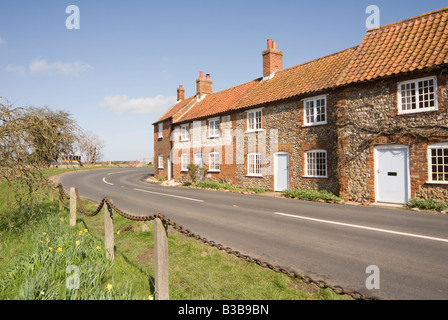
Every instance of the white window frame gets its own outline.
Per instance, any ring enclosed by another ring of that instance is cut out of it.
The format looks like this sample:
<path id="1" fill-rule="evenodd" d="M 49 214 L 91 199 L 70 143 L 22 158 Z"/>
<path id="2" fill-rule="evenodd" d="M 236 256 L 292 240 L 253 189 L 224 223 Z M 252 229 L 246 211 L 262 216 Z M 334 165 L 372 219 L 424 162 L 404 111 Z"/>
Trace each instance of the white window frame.
<path id="1" fill-rule="evenodd" d="M 163 157 L 164 159 L 163 155 L 158 155 L 158 169 L 164 169 L 164 166 L 163 159 L 164 161 Z"/>
<path id="2" fill-rule="evenodd" d="M 188 153 L 183 153 L 181 156 L 181 172 L 189 171 L 188 170 L 188 166 L 190 163 L 190 154 Z"/>
<path id="3" fill-rule="evenodd" d="M 181 127 L 181 142 L 187 141 L 191 140 L 189 138 L 189 124 L 182 124 Z"/>
<path id="4" fill-rule="evenodd" d="M 317 149 L 315 150 L 310 150 L 305 152 L 304 161 L 305 174 L 304 177 L 313 178 L 328 178 L 328 155 L 326 150 Z M 318 160 L 317 159 L 316 155 L 319 154 L 323 154 L 321 153 L 325 154 L 325 164 L 324 162 L 325 170 L 325 175 L 319 174 L 318 173 L 319 170 L 323 170 L 318 168 L 318 163 L 314 162 L 312 168 L 310 168 L 309 164 L 309 158 L 312 153 L 314 157 L 314 161 Z"/>
<path id="5" fill-rule="evenodd" d="M 437 184 L 448 184 L 448 179 L 438 180 L 434 180 L 433 178 L 433 174 L 438 174 L 433 172 L 433 166 L 432 162 L 433 158 L 432 151 L 435 150 L 442 150 L 442 154 L 446 152 L 448 154 L 448 142 L 446 143 L 442 143 L 432 144 L 428 146 L 428 183 Z M 437 173 L 446 176 L 444 177 L 448 176 L 448 162 L 444 163 L 441 164 L 442 168 L 442 171 Z M 446 156 L 442 155 L 442 159 Z M 448 161 L 448 155 L 447 157 L 446 161 Z M 437 165 L 438 168 L 441 165 Z"/>
<path id="6" fill-rule="evenodd" d="M 216 138 L 220 137 L 220 118 L 218 117 L 219 118 L 208 119 L 208 133 L 209 133 L 208 137 L 211 138 Z"/>
<path id="7" fill-rule="evenodd" d="M 436 75 L 429 77 L 421 78 L 407 81 L 399 82 L 397 90 L 398 97 L 398 113 L 401 114 L 417 113 L 438 110 L 437 79 Z M 432 93 L 434 97 L 434 106 L 430 107 L 420 107 L 420 96 L 419 91 L 421 83 L 427 81 L 431 81 L 429 80 L 433 80 L 433 91 Z M 415 101 L 416 109 L 403 110 L 403 95 L 402 86 L 404 85 L 414 85 L 415 96 Z"/>
<path id="8" fill-rule="evenodd" d="M 253 132 L 262 131 L 263 129 L 263 122 L 262 124 L 263 118 L 263 108 L 258 108 L 260 109 L 256 109 L 248 111 L 247 112 L 246 116 L 247 120 L 247 131 L 245 132 Z M 258 118 L 258 112 L 259 114 L 259 121 L 257 120 Z M 250 120 L 253 119 L 252 121 Z"/>
<path id="9" fill-rule="evenodd" d="M 163 138 L 163 122 L 162 122 L 158 124 L 158 138 Z"/>
<path id="10" fill-rule="evenodd" d="M 249 153 L 247 156 L 247 176 L 256 177 L 262 177 L 262 155 L 261 153 L 253 152 L 254 153 Z"/>
<path id="11" fill-rule="evenodd" d="M 218 152 L 213 152 L 209 153 L 209 165 L 208 172 L 220 172 L 220 163 L 221 165 L 220 157 L 220 153 Z"/>
<path id="12" fill-rule="evenodd" d="M 321 125 L 327 124 L 327 109 L 328 111 L 327 102 L 327 95 L 320 95 L 322 96 L 311 97 L 313 98 L 304 99 L 303 104 L 304 126 L 308 126 Z M 322 101 L 323 99 L 324 101 L 324 112 L 318 114 L 318 109 L 323 106 L 317 106 L 318 102 Z M 316 121 L 317 117 L 322 115 L 324 116 L 324 120 Z M 312 110 L 312 115 L 308 116 L 307 112 L 310 108 Z M 312 108 L 306 105 L 309 104 L 312 103 Z M 312 121 L 310 121 L 310 117 L 312 117 Z"/>

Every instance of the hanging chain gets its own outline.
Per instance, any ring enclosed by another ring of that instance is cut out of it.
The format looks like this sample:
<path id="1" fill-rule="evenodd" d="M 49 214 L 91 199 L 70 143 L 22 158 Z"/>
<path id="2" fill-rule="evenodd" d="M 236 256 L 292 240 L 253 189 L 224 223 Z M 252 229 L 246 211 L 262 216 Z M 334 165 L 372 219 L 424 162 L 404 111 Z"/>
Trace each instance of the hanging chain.
<path id="1" fill-rule="evenodd" d="M 284 274 L 293 279 L 297 279 L 307 284 L 313 284 L 322 289 L 330 289 L 338 295 L 346 295 L 351 297 L 356 300 L 376 300 L 378 298 L 368 297 L 358 292 L 351 292 L 344 290 L 341 286 L 331 285 L 322 280 L 315 280 L 305 275 L 301 275 L 293 271 L 281 266 L 277 266 L 234 250 L 230 247 L 226 247 L 213 241 L 199 235 L 195 234 L 189 230 L 173 221 L 162 214 L 156 214 L 148 216 L 138 216 L 130 214 L 121 210 L 117 207 L 106 197 L 101 200 L 97 208 L 91 213 L 88 212 L 83 205 L 77 188 L 75 188 L 77 203 L 82 214 L 92 217 L 98 214 L 105 204 L 111 209 L 123 217 L 133 221 L 151 221 L 155 219 L 160 219 L 163 223 L 186 236 L 197 240 L 202 243 L 235 256 L 245 261 L 256 264 L 264 268 L 267 268 L 275 272 Z M 60 193 L 60 197 L 68 198 L 62 186 L 60 183 L 57 187 Z"/>

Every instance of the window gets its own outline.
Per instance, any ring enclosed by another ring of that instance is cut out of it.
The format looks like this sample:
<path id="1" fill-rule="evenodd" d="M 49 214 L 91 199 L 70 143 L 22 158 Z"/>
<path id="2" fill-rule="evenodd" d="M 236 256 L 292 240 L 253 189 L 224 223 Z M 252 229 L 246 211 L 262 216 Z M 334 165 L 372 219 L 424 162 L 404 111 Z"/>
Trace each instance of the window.
<path id="1" fill-rule="evenodd" d="M 327 152 L 324 150 L 312 150 L 305 153 L 305 166 L 306 172 L 305 177 L 310 177 L 327 178 Z"/>
<path id="2" fill-rule="evenodd" d="M 326 96 L 321 96 L 313 98 L 304 100 L 304 125 L 312 125 L 325 124 L 327 123 L 326 110 Z"/>
<path id="3" fill-rule="evenodd" d="M 220 130 L 219 125 L 220 127 L 220 122 L 219 118 L 214 118 L 216 119 L 210 119 L 209 122 L 209 138 L 213 138 L 221 136 L 220 135 Z"/>
<path id="4" fill-rule="evenodd" d="M 261 153 L 251 153 L 249 154 L 248 155 L 248 175 L 251 176 L 262 176 L 262 157 Z"/>
<path id="5" fill-rule="evenodd" d="M 184 124 L 186 125 L 181 125 L 181 141 L 189 141 L 189 124 Z"/>
<path id="6" fill-rule="evenodd" d="M 441 144 L 436 144 L 428 146 L 429 170 L 429 182 L 436 183 L 448 183 L 448 143 L 439 143 Z"/>
<path id="7" fill-rule="evenodd" d="M 247 131 L 251 132 L 252 131 L 257 131 L 262 130 L 262 112 L 261 108 L 256 110 L 248 111 L 247 114 Z"/>
<path id="8" fill-rule="evenodd" d="M 163 169 L 164 168 L 163 159 L 163 155 L 159 155 L 158 158 L 158 167 L 159 169 Z"/>
<path id="9" fill-rule="evenodd" d="M 437 108 L 437 77 L 430 77 L 409 81 L 398 83 L 398 99 L 399 113 L 409 113 L 425 111 L 436 110 Z"/>
<path id="10" fill-rule="evenodd" d="M 208 172 L 219 172 L 220 170 L 220 153 L 218 152 L 213 152 L 209 154 L 209 167 Z"/>
<path id="11" fill-rule="evenodd" d="M 187 153 L 181 155 L 181 171 L 188 171 L 188 166 L 190 163 L 190 155 Z"/>
<path id="12" fill-rule="evenodd" d="M 163 138 L 163 123 L 159 123 L 158 126 L 158 138 Z"/>

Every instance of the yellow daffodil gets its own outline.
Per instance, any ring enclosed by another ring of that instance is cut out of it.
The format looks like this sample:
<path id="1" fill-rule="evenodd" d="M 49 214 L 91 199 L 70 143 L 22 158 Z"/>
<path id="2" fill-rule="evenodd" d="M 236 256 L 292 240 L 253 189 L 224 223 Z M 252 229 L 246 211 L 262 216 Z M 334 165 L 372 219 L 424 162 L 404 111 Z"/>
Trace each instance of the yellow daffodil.
<path id="1" fill-rule="evenodd" d="M 99 250 L 102 248 L 99 246 L 97 246 L 96 249 Z"/>
<path id="2" fill-rule="evenodd" d="M 50 242 L 50 239 L 48 238 L 46 238 L 46 242 Z"/>
<path id="3" fill-rule="evenodd" d="M 154 299 L 153 295 L 149 295 L 147 299 L 150 300 L 154 300 Z"/>
<path id="4" fill-rule="evenodd" d="M 76 245 L 79 246 L 80 245 L 80 241 L 78 241 L 80 240 L 76 241 Z"/>
<path id="5" fill-rule="evenodd" d="M 78 233 L 79 236 L 81 236 L 83 232 L 81 229 Z"/>
<path id="6" fill-rule="evenodd" d="M 51 247 L 49 247 L 49 250 L 52 251 L 54 249 Z"/>
<path id="7" fill-rule="evenodd" d="M 41 233 L 43 234 L 44 237 L 46 234 L 46 232 Z"/>
<path id="8" fill-rule="evenodd" d="M 60 248 L 59 246 L 57 249 L 58 252 L 61 252 L 62 250 L 61 246 Z"/>
<path id="9" fill-rule="evenodd" d="M 86 229 L 82 230 L 86 233 L 88 232 L 88 229 Z"/>
<path id="10" fill-rule="evenodd" d="M 108 291 L 112 291 L 113 289 L 113 285 L 112 284 L 108 284 L 106 287 L 106 288 Z"/>
<path id="11" fill-rule="evenodd" d="M 44 243 L 44 241 L 42 240 L 39 242 Z"/>
<path id="12" fill-rule="evenodd" d="M 117 235 L 121 234 L 120 233 L 120 231 L 117 231 Z"/>

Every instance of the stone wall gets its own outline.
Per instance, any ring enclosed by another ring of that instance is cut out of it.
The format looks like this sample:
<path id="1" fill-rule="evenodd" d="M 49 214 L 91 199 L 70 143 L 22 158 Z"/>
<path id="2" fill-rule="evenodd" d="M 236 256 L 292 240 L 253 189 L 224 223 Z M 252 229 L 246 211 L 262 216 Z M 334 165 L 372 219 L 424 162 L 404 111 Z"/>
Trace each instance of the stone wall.
<path id="1" fill-rule="evenodd" d="M 448 199 L 447 185 L 428 184 L 428 164 L 427 149 L 429 144 L 441 142 L 448 142 L 448 96 L 447 89 L 448 85 L 446 75 L 437 76 L 438 90 L 438 110 L 407 114 L 398 114 L 397 94 L 398 82 L 429 76 L 425 74 L 420 76 L 416 75 L 391 79 L 386 81 L 378 81 L 345 89 L 337 107 L 338 119 L 337 128 L 339 152 L 340 193 L 347 200 L 362 202 L 375 201 L 374 147 L 379 145 L 396 144 L 401 144 L 409 146 L 410 154 L 411 197 L 429 197 L 438 200 Z"/>

